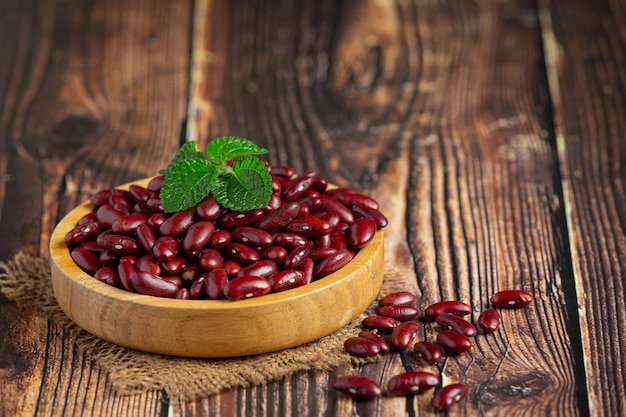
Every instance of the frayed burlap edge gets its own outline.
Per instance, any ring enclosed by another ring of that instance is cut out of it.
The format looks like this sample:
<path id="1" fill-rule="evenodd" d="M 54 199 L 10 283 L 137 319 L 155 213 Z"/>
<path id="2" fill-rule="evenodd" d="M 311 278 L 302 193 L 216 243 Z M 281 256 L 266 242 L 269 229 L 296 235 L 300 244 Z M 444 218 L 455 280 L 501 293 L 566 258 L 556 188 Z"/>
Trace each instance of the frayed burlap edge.
<path id="1" fill-rule="evenodd" d="M 363 315 L 331 335 L 301 346 L 276 352 L 240 358 L 222 359 L 197 359 L 165 356 L 137 351 L 110 343 L 88 333 L 76 325 L 63 313 L 54 296 L 50 279 L 49 259 L 37 258 L 19 253 L 12 260 L 0 263 L 0 290 L 23 311 L 43 316 L 62 325 L 70 338 L 74 338 L 76 346 L 107 374 L 113 389 L 123 395 L 137 394 L 153 390 L 162 390 L 174 402 L 186 401 L 218 394 L 223 390 L 260 384 L 280 379 L 298 371 L 315 370 L 329 370 L 348 364 L 356 365 L 375 361 L 380 358 L 358 358 L 347 354 L 343 348 L 344 339 L 358 334 Z M 394 282 L 401 274 L 394 270 L 384 275 L 392 274 Z M 383 296 L 392 290 L 383 287 L 379 296 Z"/>

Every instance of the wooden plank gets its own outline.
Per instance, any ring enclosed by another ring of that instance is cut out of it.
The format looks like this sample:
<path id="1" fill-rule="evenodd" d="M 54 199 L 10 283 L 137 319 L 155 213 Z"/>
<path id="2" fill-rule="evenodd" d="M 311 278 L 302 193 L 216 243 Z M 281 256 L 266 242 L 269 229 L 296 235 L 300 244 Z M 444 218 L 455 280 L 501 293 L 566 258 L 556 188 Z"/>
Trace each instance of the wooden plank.
<path id="1" fill-rule="evenodd" d="M 20 1 L 6 0 L 0 6 L 0 178 L 0 257 L 6 260 L 21 250 L 32 255 L 46 254 L 50 234 L 59 217 L 96 190 L 153 174 L 168 161 L 178 146 L 181 125 L 184 119 L 188 75 L 189 25 L 192 11 L 192 1 L 123 1 L 119 2 L 45 1 Z M 0 300 L 1 369 L 0 414 L 5 415 L 150 415 L 162 413 L 164 404 L 161 392 L 123 398 L 111 391 L 106 377 L 88 359 L 77 354 L 74 344 L 62 330 L 38 318 L 19 311 L 2 296 Z"/>
<path id="2" fill-rule="evenodd" d="M 587 379 L 589 415 L 621 415 L 626 407 L 626 360 L 623 354 L 626 330 L 626 268 L 626 192 L 624 185 L 626 174 L 626 81 L 624 50 L 626 46 L 626 2 L 622 0 L 604 1 L 541 2 L 542 22 L 545 29 L 544 44 L 549 74 L 559 158 L 573 269 L 578 297 L 585 371 Z"/>
<path id="3" fill-rule="evenodd" d="M 571 288 L 571 276 L 563 275 L 569 261 L 560 209 L 560 188 L 555 182 L 557 157 L 550 130 L 551 118 L 536 9 L 532 1 L 462 3 L 440 0 L 407 2 L 365 1 L 284 3 L 281 8 L 251 0 L 229 7 L 217 2 L 199 1 L 204 19 L 196 16 L 192 85 L 201 86 L 190 90 L 190 131 L 202 141 L 225 134 L 243 135 L 270 149 L 269 162 L 291 165 L 299 172 L 313 169 L 339 185 L 349 185 L 375 195 L 393 220 L 386 235 L 388 263 L 407 273 L 391 285 L 412 290 L 421 298 L 420 307 L 441 299 L 463 299 L 482 310 L 493 292 L 510 287 L 527 289 L 535 294 L 537 300 L 526 310 L 504 312 L 503 329 L 495 336 L 478 338 L 472 355 L 450 358 L 440 368 L 446 382 L 461 381 L 470 385 L 469 395 L 454 413 L 497 415 L 577 415 L 585 412 L 577 398 L 577 385 L 581 385 L 579 334 L 567 313 L 576 309 L 576 297 L 566 289 Z M 432 414 L 429 393 L 411 398 L 383 398 L 370 402 L 354 402 L 327 388 L 332 377 L 345 372 L 363 373 L 383 383 L 402 370 L 421 367 L 409 353 L 389 356 L 381 363 L 355 369 L 343 368 L 328 374 L 310 372 L 303 386 L 284 379 L 274 402 L 267 402 L 261 387 L 222 394 L 219 398 L 185 406 L 197 409 L 226 404 L 226 410 L 261 410 L 271 416 L 296 395 L 298 415 L 365 415 Z M 426 324 L 420 336 L 433 338 L 436 328 Z"/>

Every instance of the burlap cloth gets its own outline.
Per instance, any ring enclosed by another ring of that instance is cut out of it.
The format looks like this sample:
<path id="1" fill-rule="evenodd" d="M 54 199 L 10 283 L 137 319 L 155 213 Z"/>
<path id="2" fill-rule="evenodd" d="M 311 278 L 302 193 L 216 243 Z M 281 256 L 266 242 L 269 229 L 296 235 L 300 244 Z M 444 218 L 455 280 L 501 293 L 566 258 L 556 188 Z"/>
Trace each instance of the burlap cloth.
<path id="1" fill-rule="evenodd" d="M 20 309 L 29 313 L 41 315 L 63 326 L 68 336 L 74 339 L 78 349 L 106 372 L 113 389 L 120 394 L 133 394 L 162 389 L 173 402 L 185 401 L 215 395 L 226 389 L 260 384 L 280 379 L 298 371 L 311 370 L 328 370 L 350 364 L 356 365 L 377 360 L 379 358 L 357 358 L 346 353 L 342 345 L 346 338 L 358 334 L 363 315 L 331 335 L 301 346 L 276 352 L 239 358 L 219 359 L 197 359 L 165 356 L 136 351 L 110 343 L 88 333 L 76 325 L 63 313 L 54 296 L 50 279 L 49 259 L 35 258 L 19 253 L 11 261 L 0 262 L 0 291 Z M 383 288 L 379 297 L 390 291 Z"/>

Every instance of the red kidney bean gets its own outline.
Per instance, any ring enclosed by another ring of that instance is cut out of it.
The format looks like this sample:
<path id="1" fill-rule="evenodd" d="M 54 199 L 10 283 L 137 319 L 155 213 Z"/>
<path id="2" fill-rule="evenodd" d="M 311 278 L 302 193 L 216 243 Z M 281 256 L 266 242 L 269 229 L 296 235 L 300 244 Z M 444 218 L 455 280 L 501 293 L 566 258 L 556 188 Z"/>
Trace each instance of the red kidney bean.
<path id="1" fill-rule="evenodd" d="M 413 345 L 413 349 L 417 356 L 427 362 L 431 364 L 435 364 L 439 362 L 443 357 L 443 353 L 440 347 L 432 342 L 426 341 L 419 341 Z"/>
<path id="2" fill-rule="evenodd" d="M 368 196 L 356 192 L 354 193 L 347 193 L 340 196 L 334 197 L 348 207 L 352 207 L 353 212 L 356 207 L 362 208 L 363 207 L 378 211 L 380 207 L 378 202 L 374 199 Z"/>
<path id="3" fill-rule="evenodd" d="M 369 207 L 354 206 L 352 209 L 353 214 L 357 217 L 368 218 L 375 222 L 378 228 L 385 228 L 388 224 L 388 219 L 379 211 Z"/>
<path id="4" fill-rule="evenodd" d="M 154 232 L 158 231 L 160 227 L 167 218 L 167 217 L 168 216 L 163 213 L 155 213 L 149 217 L 147 223 L 146 223 Z"/>
<path id="5" fill-rule="evenodd" d="M 452 314 L 460 316 L 470 315 L 471 311 L 471 307 L 467 304 L 463 302 L 459 301 L 443 301 L 432 304 L 426 308 L 424 312 L 425 316 L 430 319 L 434 319 L 438 316 L 444 314 Z"/>
<path id="6" fill-rule="evenodd" d="M 149 190 L 148 189 L 143 187 L 136 184 L 131 184 L 129 187 L 129 193 L 132 199 L 136 202 L 145 202 L 150 196 L 151 195 Z"/>
<path id="7" fill-rule="evenodd" d="M 439 332 L 437 336 L 437 343 L 443 347 L 447 351 L 455 353 L 460 353 L 465 352 L 471 349 L 472 345 L 471 340 L 467 337 L 461 334 L 451 330 L 444 330 Z"/>
<path id="8" fill-rule="evenodd" d="M 405 305 L 401 305 L 397 306 L 393 305 L 388 305 L 377 308 L 376 313 L 380 315 L 391 317 L 399 321 L 407 321 L 412 319 L 418 315 L 419 311 L 416 307 Z"/>
<path id="9" fill-rule="evenodd" d="M 310 250 L 309 254 L 309 258 L 311 258 L 314 262 L 318 262 L 328 257 L 333 255 L 338 252 L 336 249 L 328 247 L 321 248 L 317 247 Z"/>
<path id="10" fill-rule="evenodd" d="M 101 247 L 111 251 L 114 253 L 123 255 L 139 253 L 140 249 L 139 242 L 135 239 L 127 236 L 107 233 L 100 233 L 96 240 Z"/>
<path id="11" fill-rule="evenodd" d="M 321 194 L 325 192 L 329 183 L 326 180 L 315 173 L 313 173 L 314 182 L 312 186 L 310 191 L 316 191 L 320 193 Z"/>
<path id="12" fill-rule="evenodd" d="M 259 260 L 243 268 L 238 272 L 237 276 L 249 275 L 260 276 L 266 278 L 276 273 L 277 269 L 276 263 L 270 260 Z"/>
<path id="13" fill-rule="evenodd" d="M 306 285 L 312 282 L 313 278 L 314 263 L 312 259 L 308 258 L 303 261 L 304 262 L 300 265 L 299 269 L 303 274 L 303 285 Z"/>
<path id="14" fill-rule="evenodd" d="M 147 217 L 140 215 L 132 215 L 126 215 L 119 218 L 112 224 L 111 228 L 113 233 L 125 235 L 135 233 L 138 226 L 147 222 Z"/>
<path id="15" fill-rule="evenodd" d="M 264 209 L 264 210 L 268 212 L 272 210 L 274 210 L 278 208 L 282 205 L 282 201 L 279 194 L 272 194 L 268 203 Z"/>
<path id="16" fill-rule="evenodd" d="M 85 241 L 80 243 L 79 247 L 80 247 L 96 254 L 97 254 L 102 252 L 106 250 L 99 246 L 95 240 L 91 240 L 89 241 Z"/>
<path id="17" fill-rule="evenodd" d="M 188 263 L 187 257 L 180 256 L 176 256 L 170 260 L 160 263 L 162 269 L 165 273 L 170 274 L 179 274 L 185 268 Z"/>
<path id="18" fill-rule="evenodd" d="M 161 262 L 166 262 L 171 260 L 177 255 L 180 245 L 177 239 L 173 237 L 169 236 L 162 236 L 157 239 L 152 247 L 152 251 L 155 258 Z"/>
<path id="19" fill-rule="evenodd" d="M 375 342 L 358 336 L 348 338 L 344 342 L 344 347 L 347 352 L 354 356 L 362 357 L 375 356 L 380 353 L 380 346 Z"/>
<path id="20" fill-rule="evenodd" d="M 277 292 L 282 291 L 304 285 L 306 284 L 305 280 L 305 276 L 303 272 L 299 270 L 280 270 L 268 277 L 268 281 L 270 284 L 272 292 Z"/>
<path id="21" fill-rule="evenodd" d="M 109 266 L 114 265 L 119 262 L 120 258 L 120 254 L 116 254 L 109 250 L 101 250 L 101 252 L 99 252 L 98 258 L 100 262 L 103 266 Z"/>
<path id="22" fill-rule="evenodd" d="M 331 212 L 319 211 L 315 213 L 312 214 L 315 216 L 329 223 L 332 230 L 333 229 L 339 224 L 339 223 L 341 219 L 338 213 L 334 212 Z"/>
<path id="23" fill-rule="evenodd" d="M 162 214 L 164 210 L 163 209 L 162 202 L 160 198 L 155 196 L 151 196 L 145 203 L 148 208 L 153 211 Z"/>
<path id="24" fill-rule="evenodd" d="M 183 279 L 178 275 L 160 275 L 159 278 L 165 281 L 167 281 L 174 284 L 178 287 L 181 288 L 183 285 Z"/>
<path id="25" fill-rule="evenodd" d="M 348 251 L 348 240 L 345 232 L 337 230 L 335 230 L 330 234 L 331 238 L 331 242 L 330 246 L 338 251 Z"/>
<path id="26" fill-rule="evenodd" d="M 146 187 L 149 191 L 156 193 L 160 192 L 163 183 L 165 178 L 164 175 L 158 175 L 149 180 L 149 181 Z"/>
<path id="27" fill-rule="evenodd" d="M 208 197 L 196 206 L 196 215 L 202 220 L 210 221 L 219 219 L 218 218 L 222 215 L 223 209 L 215 200 L 213 197 Z"/>
<path id="28" fill-rule="evenodd" d="M 94 273 L 94 277 L 100 281 L 112 286 L 116 287 L 120 287 L 121 285 L 119 274 L 115 268 L 111 266 L 106 266 L 99 269 Z"/>
<path id="29" fill-rule="evenodd" d="M 309 238 L 313 239 L 330 233 L 331 227 L 330 223 L 315 216 L 311 215 L 307 215 L 303 217 L 295 219 L 285 226 L 285 231 L 291 233 L 297 233 Z"/>
<path id="30" fill-rule="evenodd" d="M 294 249 L 289 252 L 285 258 L 282 263 L 282 267 L 288 269 L 292 269 L 297 267 L 302 264 L 307 257 L 308 257 L 311 250 L 309 247 L 303 246 Z"/>
<path id="31" fill-rule="evenodd" d="M 192 283 L 189 288 L 189 299 L 196 300 L 203 298 L 205 295 L 204 289 L 204 285 L 205 277 L 201 275 L 196 279 Z"/>
<path id="32" fill-rule="evenodd" d="M 298 234 L 292 233 L 275 233 L 274 236 L 274 244 L 285 248 L 288 250 L 293 249 L 300 246 L 305 246 L 312 247 L 314 246 L 312 241 Z"/>
<path id="33" fill-rule="evenodd" d="M 112 189 L 106 189 L 98 191 L 90 196 L 89 200 L 91 204 L 97 207 L 99 207 L 105 204 L 108 204 L 109 199 L 112 193 Z"/>
<path id="34" fill-rule="evenodd" d="M 232 243 L 232 242 L 225 246 L 225 253 L 230 257 L 239 262 L 246 264 L 250 264 L 260 260 L 260 257 L 257 251 L 250 247 L 246 245 L 239 243 Z"/>
<path id="35" fill-rule="evenodd" d="M 241 269 L 242 269 L 242 265 L 238 262 L 232 259 L 228 259 L 223 262 L 223 268 L 227 273 L 228 277 L 236 277 Z"/>
<path id="36" fill-rule="evenodd" d="M 314 268 L 313 275 L 313 279 L 319 279 L 332 273 L 338 270 L 348 264 L 352 258 L 351 252 L 345 251 L 339 251 L 334 254 L 329 256 L 318 263 Z"/>
<path id="37" fill-rule="evenodd" d="M 256 210 L 244 211 L 235 211 L 229 212 L 223 215 L 219 220 L 220 225 L 227 229 L 233 229 L 246 226 L 251 226 L 258 222 L 262 218 L 265 213 L 264 209 L 254 209 Z"/>
<path id="38" fill-rule="evenodd" d="M 298 214 L 296 217 L 297 219 L 301 219 L 309 215 L 310 211 L 310 210 L 309 206 L 302 202 L 299 202 L 299 209 Z M 288 226 L 287 224 L 286 228 Z M 297 233 L 298 232 L 294 231 L 295 232 Z"/>
<path id="39" fill-rule="evenodd" d="M 278 246 L 270 246 L 259 251 L 260 258 L 265 259 L 271 260 L 277 263 L 282 262 L 286 257 L 288 252 L 285 248 Z"/>
<path id="40" fill-rule="evenodd" d="M 294 179 L 282 190 L 281 197 L 285 202 L 292 202 L 304 196 L 306 192 L 310 190 L 315 180 L 312 176 L 301 176 Z"/>
<path id="41" fill-rule="evenodd" d="M 257 228 L 251 227 L 240 227 L 235 229 L 230 232 L 232 240 L 241 243 L 252 246 L 257 246 L 263 248 L 269 247 L 273 241 L 273 236 L 269 233 L 263 230 Z"/>
<path id="42" fill-rule="evenodd" d="M 298 214 L 300 210 L 300 204 L 297 202 L 289 202 L 282 205 L 276 209 L 267 213 L 256 223 L 256 227 L 269 233 L 276 232 L 291 222 Z"/>
<path id="43" fill-rule="evenodd" d="M 77 247 L 70 252 L 70 256 L 74 261 L 81 269 L 89 274 L 94 274 L 102 266 L 98 258 L 95 254 L 84 249 L 80 247 Z"/>
<path id="44" fill-rule="evenodd" d="M 138 270 L 140 270 L 152 273 L 154 275 L 161 275 L 161 268 L 155 257 L 152 255 L 144 255 L 139 258 L 136 266 Z"/>
<path id="45" fill-rule="evenodd" d="M 189 291 L 188 289 L 183 287 L 182 289 L 181 287 L 174 297 L 176 299 L 189 299 Z"/>
<path id="46" fill-rule="evenodd" d="M 222 268 L 218 268 L 203 274 L 204 278 L 204 282 L 205 292 L 209 300 L 217 300 L 225 298 L 223 290 L 225 286 L 228 281 L 228 276 L 225 269 Z"/>
<path id="47" fill-rule="evenodd" d="M 213 222 L 209 221 L 198 221 L 190 226 L 186 232 L 183 240 L 182 241 L 182 246 L 185 251 L 189 252 L 202 249 L 208 242 L 215 229 Z"/>
<path id="48" fill-rule="evenodd" d="M 347 395 L 359 398 L 373 398 L 381 395 L 382 390 L 379 384 L 369 378 L 361 376 L 340 376 L 334 379 L 331 384 L 332 388 Z"/>
<path id="49" fill-rule="evenodd" d="M 303 204 L 309 207 L 309 212 L 312 213 L 319 211 L 321 200 L 319 193 L 313 195 L 312 196 L 310 192 L 304 197 L 299 199 L 298 202 Z"/>
<path id="50" fill-rule="evenodd" d="M 122 256 L 119 258 L 119 262 L 128 262 L 132 264 L 132 265 L 136 267 L 138 261 L 138 257 L 133 255 L 124 255 L 126 256 Z"/>
<path id="51" fill-rule="evenodd" d="M 267 294 L 272 289 L 267 279 L 257 276 L 241 276 L 232 279 L 226 283 L 223 290 L 225 297 L 231 300 L 238 300 L 244 298 L 256 297 Z"/>
<path id="52" fill-rule="evenodd" d="M 320 202 L 320 209 L 330 212 L 336 212 L 340 217 L 342 222 L 344 222 L 347 224 L 351 224 L 354 220 L 354 216 L 352 212 L 348 208 L 335 198 L 324 195 L 319 196 Z"/>
<path id="53" fill-rule="evenodd" d="M 207 248 L 201 251 L 199 255 L 198 262 L 201 268 L 205 270 L 210 270 L 222 267 L 224 261 L 223 257 L 219 251 L 215 249 Z"/>
<path id="54" fill-rule="evenodd" d="M 453 405 L 461 400 L 467 393 L 468 389 L 466 385 L 459 383 L 454 383 L 442 388 L 437 391 L 433 397 L 432 402 L 433 407 L 440 410 L 447 410 Z"/>
<path id="55" fill-rule="evenodd" d="M 398 350 L 402 350 L 408 347 L 414 340 L 416 336 L 418 329 L 417 323 L 410 321 L 402 322 L 393 329 L 389 337 L 389 344 L 393 349 Z"/>
<path id="56" fill-rule="evenodd" d="M 495 332 L 499 327 L 500 318 L 500 314 L 496 310 L 492 309 L 485 309 L 480 315 L 477 321 L 478 324 L 481 329 L 486 332 Z"/>
<path id="57" fill-rule="evenodd" d="M 391 349 L 388 343 L 381 337 L 375 333 L 366 330 L 359 332 L 358 336 L 369 340 L 375 343 L 379 346 L 379 350 L 381 354 L 389 353 Z"/>
<path id="58" fill-rule="evenodd" d="M 493 295 L 490 299 L 491 303 L 494 307 L 511 309 L 524 307 L 532 302 L 533 298 L 532 294 L 522 290 L 503 290 Z"/>
<path id="59" fill-rule="evenodd" d="M 78 226 L 83 225 L 90 222 L 97 221 L 96 214 L 95 212 L 89 212 L 81 217 L 78 222 L 77 225 Z"/>
<path id="60" fill-rule="evenodd" d="M 294 169 L 288 166 L 276 165 L 274 165 L 269 168 L 270 175 L 280 177 L 284 179 L 289 180 L 295 175 Z"/>
<path id="61" fill-rule="evenodd" d="M 203 273 L 205 271 L 197 264 L 187 264 L 183 269 L 180 274 L 181 278 L 186 282 L 190 282 L 194 281 L 197 277 Z"/>
<path id="62" fill-rule="evenodd" d="M 176 285 L 159 277 L 144 271 L 136 271 L 136 273 L 131 275 L 131 281 L 133 286 L 138 293 L 153 296 L 169 298 L 175 296 L 179 289 Z"/>
<path id="63" fill-rule="evenodd" d="M 408 305 L 413 304 L 416 300 L 416 296 L 412 293 L 403 291 L 391 293 L 381 298 L 378 302 L 379 306 L 395 306 Z"/>
<path id="64" fill-rule="evenodd" d="M 130 214 L 132 207 L 132 201 L 125 195 L 118 193 L 122 190 L 113 190 L 113 191 L 109 199 L 109 204 L 116 210 L 120 211 L 126 215 Z"/>
<path id="65" fill-rule="evenodd" d="M 124 213 L 120 211 L 115 209 L 112 205 L 108 204 L 104 204 L 99 206 L 96 212 L 96 218 L 105 228 L 110 229 L 112 225 L 116 220 L 124 215 Z"/>
<path id="66" fill-rule="evenodd" d="M 280 200 L 280 194 L 282 190 L 282 182 L 280 179 L 272 177 L 272 196 L 276 195 Z"/>
<path id="67" fill-rule="evenodd" d="M 429 372 L 415 371 L 409 371 L 395 376 L 390 379 L 387 386 L 387 390 L 390 394 L 397 395 L 408 395 L 420 393 L 435 387 L 440 381 L 439 377 Z"/>
<path id="68" fill-rule="evenodd" d="M 129 261 L 120 261 L 118 264 L 118 272 L 120 279 L 122 285 L 125 290 L 131 292 L 136 292 L 132 283 L 133 276 L 137 274 L 137 271 L 134 265 Z"/>
<path id="69" fill-rule="evenodd" d="M 156 237 L 153 230 L 146 224 L 139 224 L 136 231 L 138 241 L 145 252 L 151 253 L 153 249 L 154 244 L 157 238 Z"/>
<path id="70" fill-rule="evenodd" d="M 165 236 L 177 236 L 181 235 L 187 231 L 191 226 L 194 222 L 194 215 L 192 211 L 186 210 L 187 211 L 177 212 L 172 214 L 160 225 L 159 230 L 160 233 Z"/>
<path id="71" fill-rule="evenodd" d="M 477 334 L 477 330 L 475 326 L 466 320 L 461 317 L 451 314 L 444 314 L 436 317 L 436 321 L 442 328 L 454 331 L 468 337 L 472 337 Z"/>
<path id="72" fill-rule="evenodd" d="M 361 324 L 365 328 L 370 330 L 375 329 L 381 332 L 389 333 L 396 327 L 401 324 L 401 322 L 389 317 L 376 315 L 372 315 L 367 317 L 363 319 Z"/>
<path id="73" fill-rule="evenodd" d="M 231 237 L 230 232 L 224 229 L 220 229 L 215 231 L 209 239 L 208 246 L 214 249 L 220 249 L 226 246 L 231 241 Z"/>
<path id="74" fill-rule="evenodd" d="M 101 229 L 101 223 L 96 220 L 92 220 L 76 226 L 65 235 L 64 240 L 65 244 L 69 247 L 73 247 L 85 241 L 92 240 L 96 238 L 99 233 Z"/>

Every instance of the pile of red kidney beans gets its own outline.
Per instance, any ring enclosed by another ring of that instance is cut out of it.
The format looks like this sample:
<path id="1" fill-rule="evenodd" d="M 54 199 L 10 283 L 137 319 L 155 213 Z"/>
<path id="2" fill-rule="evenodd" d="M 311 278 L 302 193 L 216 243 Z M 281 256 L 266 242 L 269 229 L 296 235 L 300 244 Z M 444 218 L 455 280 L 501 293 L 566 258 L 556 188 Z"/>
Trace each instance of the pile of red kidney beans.
<path id="1" fill-rule="evenodd" d="M 493 308 L 483 310 L 476 321 L 477 327 L 464 317 L 471 314 L 472 308 L 464 302 L 454 300 L 438 302 L 428 306 L 423 313 L 423 320 L 436 322 L 440 327 L 435 342 L 424 340 L 416 341 L 419 311 L 414 305 L 417 297 L 409 292 L 395 292 L 387 295 L 379 300 L 376 314 L 366 317 L 362 322 L 363 331 L 356 336 L 348 338 L 343 344 L 347 352 L 358 357 L 374 356 L 391 352 L 399 352 L 409 349 L 427 364 L 433 365 L 443 360 L 446 354 L 458 354 L 469 351 L 472 347 L 472 338 L 479 334 L 479 330 L 484 334 L 495 332 L 499 328 L 500 314 L 496 309 L 510 309 L 521 308 L 529 304 L 533 298 L 531 294 L 522 290 L 504 290 L 493 295 L 490 299 Z M 390 378 L 386 386 L 388 395 L 409 395 L 422 393 L 435 387 L 441 383 L 439 376 L 426 371 L 409 371 Z M 360 398 L 373 398 L 381 395 L 383 391 L 380 385 L 375 381 L 366 377 L 355 375 L 342 375 L 333 380 L 331 386 L 335 389 L 348 395 Z M 446 410 L 459 401 L 467 394 L 468 387 L 461 383 L 452 383 L 438 389 L 432 399 L 433 407 L 440 410 Z"/>
<path id="2" fill-rule="evenodd" d="M 94 210 L 81 218 L 76 226 L 65 235 L 65 242 L 75 263 L 84 271 L 102 282 L 130 291 L 153 296 L 186 299 L 237 300 L 302 286 L 335 272 L 350 262 L 359 250 L 373 239 L 377 230 L 387 225 L 387 219 L 379 210 L 379 204 L 373 199 L 348 188 L 329 188 L 326 180 L 312 172 L 296 177 L 292 168 L 283 166 L 268 166 L 272 179 L 272 194 L 267 207 L 246 211 L 232 211 L 221 206 L 210 196 L 189 210 L 164 214 L 159 196 L 164 177 L 156 176 L 144 187 L 134 184 L 127 190 L 106 189 L 96 193 L 89 198 Z"/>

